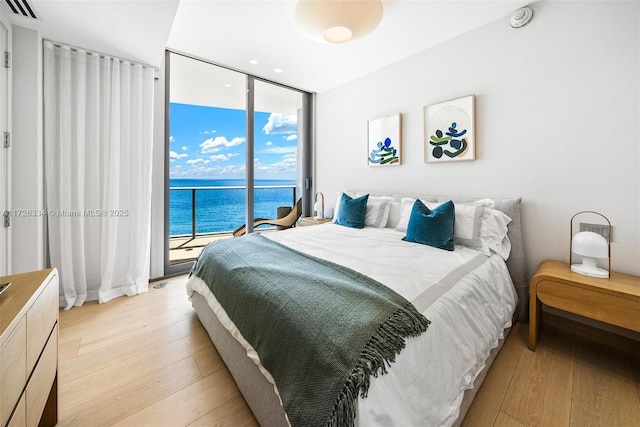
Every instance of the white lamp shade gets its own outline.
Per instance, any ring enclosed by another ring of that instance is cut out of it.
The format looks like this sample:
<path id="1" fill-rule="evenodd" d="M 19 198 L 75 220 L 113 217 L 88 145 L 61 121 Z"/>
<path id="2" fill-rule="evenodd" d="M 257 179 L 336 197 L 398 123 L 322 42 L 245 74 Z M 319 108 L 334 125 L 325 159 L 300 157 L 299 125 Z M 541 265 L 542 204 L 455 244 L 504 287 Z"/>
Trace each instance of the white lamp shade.
<path id="1" fill-rule="evenodd" d="M 606 258 L 609 256 L 608 243 L 606 239 L 601 235 L 594 232 L 584 231 L 576 234 L 572 240 L 572 250 L 574 254 L 596 258 Z"/>
<path id="2" fill-rule="evenodd" d="M 609 278 L 609 272 L 597 266 L 596 259 L 609 257 L 609 250 L 608 241 L 601 235 L 594 232 L 584 231 L 576 234 L 572 240 L 572 252 L 583 257 L 581 264 L 575 264 L 571 265 L 571 270 L 584 275 L 599 278 Z"/>
<path id="3" fill-rule="evenodd" d="M 324 217 L 324 197 L 323 193 L 319 192 L 315 194 L 315 203 L 313 208 L 315 213 L 315 219 L 323 219 Z"/>
<path id="4" fill-rule="evenodd" d="M 361 37 L 374 30 L 382 20 L 383 8 L 382 0 L 298 0 L 295 7 L 295 22 L 302 33 L 314 40 L 322 42 L 341 43 Z"/>
<path id="5" fill-rule="evenodd" d="M 323 214 L 322 205 L 320 202 L 316 202 L 314 205 L 314 210 L 316 213 L 315 219 L 321 219 L 323 218 Z"/>

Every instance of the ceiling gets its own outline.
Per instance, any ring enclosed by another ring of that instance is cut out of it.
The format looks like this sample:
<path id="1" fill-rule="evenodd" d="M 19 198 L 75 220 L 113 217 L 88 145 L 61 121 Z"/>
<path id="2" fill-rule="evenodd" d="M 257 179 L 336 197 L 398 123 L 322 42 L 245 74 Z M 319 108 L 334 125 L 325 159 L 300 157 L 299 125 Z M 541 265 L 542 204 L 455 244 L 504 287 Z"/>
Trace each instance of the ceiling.
<path id="1" fill-rule="evenodd" d="M 13 16 L 3 4 L 2 13 L 10 15 L 11 23 L 39 30 L 45 38 L 153 65 L 160 66 L 166 47 L 293 87 L 314 92 L 325 92 L 435 45 L 501 18 L 508 26 L 508 19 L 514 11 L 530 2 L 517 0 L 483 1 L 384 0 L 384 15 L 378 28 L 366 37 L 340 45 L 321 43 L 308 39 L 299 32 L 293 19 L 295 0 L 242 0 L 29 0 L 41 21 Z M 250 64 L 249 60 L 256 60 L 258 64 Z"/>

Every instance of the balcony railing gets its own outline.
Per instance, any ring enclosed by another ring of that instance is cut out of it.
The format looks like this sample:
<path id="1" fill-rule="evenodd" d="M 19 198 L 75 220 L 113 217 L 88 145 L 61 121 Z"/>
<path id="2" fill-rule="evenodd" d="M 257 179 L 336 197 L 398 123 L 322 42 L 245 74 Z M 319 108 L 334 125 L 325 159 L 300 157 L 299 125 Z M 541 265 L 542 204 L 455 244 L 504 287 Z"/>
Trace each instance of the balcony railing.
<path id="1" fill-rule="evenodd" d="M 190 232 L 172 232 L 170 227 L 170 238 L 179 237 L 183 238 L 188 237 L 194 239 L 198 236 L 220 233 L 229 233 L 245 222 L 245 198 L 246 186 L 200 186 L 196 187 L 170 187 L 170 224 L 184 227 L 184 223 L 179 223 L 180 220 L 191 223 Z M 276 207 L 286 205 L 286 196 L 275 197 L 271 200 L 263 195 L 265 190 L 291 190 L 291 206 L 296 204 L 296 185 L 266 185 L 254 187 L 254 217 L 276 218 Z M 203 211 L 209 211 L 218 218 L 208 218 L 208 224 L 204 224 L 204 229 L 198 230 L 198 210 Z M 226 197 L 216 197 L 213 193 L 206 195 L 201 194 L 205 192 L 226 192 Z M 189 196 L 181 196 L 178 192 L 188 192 Z M 185 209 L 185 203 L 189 204 L 190 199 L 190 208 Z M 189 211 L 191 217 L 187 217 L 185 211 Z M 198 203 L 202 204 L 198 208 Z"/>
<path id="2" fill-rule="evenodd" d="M 169 264 L 175 264 L 195 260 L 207 244 L 213 241 L 231 237 L 231 232 L 245 222 L 246 186 L 199 186 L 197 187 L 170 187 L 170 215 Z M 276 218 L 277 213 L 277 207 L 289 205 L 294 206 L 296 198 L 296 185 L 266 185 L 255 186 L 254 199 L 254 217 Z M 179 228 L 179 232 L 171 231 L 172 225 Z M 278 192 L 285 194 L 272 194 Z"/>

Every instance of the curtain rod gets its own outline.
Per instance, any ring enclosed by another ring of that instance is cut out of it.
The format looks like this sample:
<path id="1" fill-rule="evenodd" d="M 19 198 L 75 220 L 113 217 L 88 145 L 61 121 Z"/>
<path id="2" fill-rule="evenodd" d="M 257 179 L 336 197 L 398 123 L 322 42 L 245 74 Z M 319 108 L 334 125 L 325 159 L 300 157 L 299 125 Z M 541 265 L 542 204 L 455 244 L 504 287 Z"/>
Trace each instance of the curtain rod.
<path id="1" fill-rule="evenodd" d="M 73 51 L 83 51 L 88 53 L 97 55 L 102 58 L 107 58 L 113 60 L 117 60 L 129 63 L 133 65 L 139 65 L 145 68 L 149 68 L 154 70 L 157 74 L 159 72 L 159 68 L 146 64 L 136 61 L 125 58 L 120 57 L 113 55 L 107 54 L 93 50 L 71 45 L 66 43 L 59 42 L 48 39 L 43 39 L 43 43 L 47 42 L 50 43 L 56 47 L 67 47 Z"/>

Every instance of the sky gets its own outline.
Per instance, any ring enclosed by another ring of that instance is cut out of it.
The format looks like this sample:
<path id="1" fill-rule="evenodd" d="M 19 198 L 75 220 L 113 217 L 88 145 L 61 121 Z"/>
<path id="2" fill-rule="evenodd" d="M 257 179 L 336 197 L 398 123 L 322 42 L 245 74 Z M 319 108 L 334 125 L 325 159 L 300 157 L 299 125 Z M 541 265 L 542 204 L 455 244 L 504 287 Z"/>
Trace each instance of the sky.
<path id="1" fill-rule="evenodd" d="M 175 179 L 245 179 L 246 151 L 245 111 L 204 106 L 170 103 L 170 178 Z M 276 113 L 255 112 L 254 157 L 254 173 L 256 179 L 279 179 L 296 180 L 297 172 L 297 120 L 295 115 Z"/>

